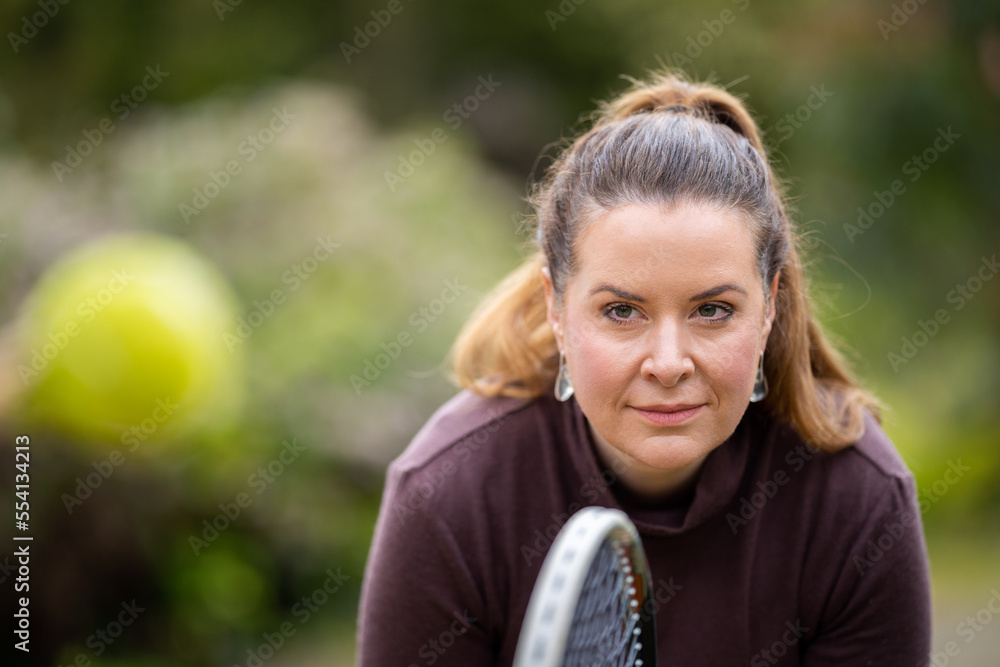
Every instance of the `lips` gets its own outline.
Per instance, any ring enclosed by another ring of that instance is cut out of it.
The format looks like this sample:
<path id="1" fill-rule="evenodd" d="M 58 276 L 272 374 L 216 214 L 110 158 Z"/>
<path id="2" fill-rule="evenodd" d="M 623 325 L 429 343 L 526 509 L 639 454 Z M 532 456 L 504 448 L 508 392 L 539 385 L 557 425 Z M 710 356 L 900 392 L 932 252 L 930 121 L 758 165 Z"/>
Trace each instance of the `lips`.
<path id="1" fill-rule="evenodd" d="M 655 404 L 657 405 L 636 406 L 636 409 L 642 410 L 648 412 L 658 412 L 667 413 L 680 412 L 698 407 L 702 404 Z"/>
<path id="2" fill-rule="evenodd" d="M 655 404 L 657 405 L 638 406 L 634 408 L 643 419 L 656 426 L 676 426 L 684 423 L 695 417 L 705 405 L 702 404 Z"/>

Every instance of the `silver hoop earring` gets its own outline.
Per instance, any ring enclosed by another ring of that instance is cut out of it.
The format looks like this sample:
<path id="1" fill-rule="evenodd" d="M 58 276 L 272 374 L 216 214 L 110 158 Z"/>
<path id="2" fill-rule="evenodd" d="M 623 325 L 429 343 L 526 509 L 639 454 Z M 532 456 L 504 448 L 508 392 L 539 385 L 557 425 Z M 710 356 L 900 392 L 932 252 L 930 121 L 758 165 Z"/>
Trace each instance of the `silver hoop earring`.
<path id="1" fill-rule="evenodd" d="M 768 392 L 768 386 L 763 367 L 763 360 L 764 352 L 761 351 L 755 382 L 752 393 L 750 397 L 750 402 L 758 402 L 764 399 Z"/>
<path id="2" fill-rule="evenodd" d="M 570 376 L 565 364 L 564 352 L 560 351 L 559 368 L 556 380 L 554 394 L 558 401 L 565 402 L 573 395 L 574 390 Z"/>

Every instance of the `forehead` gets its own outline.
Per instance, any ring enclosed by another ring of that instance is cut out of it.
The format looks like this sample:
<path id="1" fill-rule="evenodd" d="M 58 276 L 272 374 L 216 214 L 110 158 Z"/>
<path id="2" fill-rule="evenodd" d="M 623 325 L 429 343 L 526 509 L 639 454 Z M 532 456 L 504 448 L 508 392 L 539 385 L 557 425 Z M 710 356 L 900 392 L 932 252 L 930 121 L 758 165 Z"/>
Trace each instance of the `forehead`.
<path id="1" fill-rule="evenodd" d="M 755 245 L 748 223 L 739 212 L 707 205 L 683 204 L 669 207 L 640 205 L 630 205 L 594 214 L 577 244 L 576 255 L 578 273 L 586 280 L 625 279 L 640 279 L 647 276 L 659 285 L 682 284 L 698 284 L 722 279 L 751 281 L 756 275 Z"/>

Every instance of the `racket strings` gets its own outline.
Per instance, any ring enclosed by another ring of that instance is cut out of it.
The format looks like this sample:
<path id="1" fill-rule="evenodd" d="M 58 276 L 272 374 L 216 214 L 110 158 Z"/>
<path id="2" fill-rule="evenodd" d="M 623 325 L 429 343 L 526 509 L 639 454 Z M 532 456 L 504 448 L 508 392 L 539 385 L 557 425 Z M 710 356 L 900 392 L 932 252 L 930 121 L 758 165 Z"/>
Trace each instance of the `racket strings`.
<path id="1" fill-rule="evenodd" d="M 576 606 L 563 662 L 563 667 L 640 667 L 644 662 L 637 657 L 642 647 L 635 583 L 629 556 L 619 543 L 606 540 L 601 546 L 588 571 L 581 595 Z"/>

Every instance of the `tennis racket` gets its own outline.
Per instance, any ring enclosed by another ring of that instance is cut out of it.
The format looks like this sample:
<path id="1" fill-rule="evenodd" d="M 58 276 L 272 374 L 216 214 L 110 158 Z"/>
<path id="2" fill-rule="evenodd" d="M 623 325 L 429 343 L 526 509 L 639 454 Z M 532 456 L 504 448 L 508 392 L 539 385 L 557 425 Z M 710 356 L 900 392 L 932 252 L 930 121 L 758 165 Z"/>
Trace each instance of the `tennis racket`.
<path id="1" fill-rule="evenodd" d="M 515 654 L 514 667 L 576 667 L 613 666 L 656 667 L 655 620 L 652 606 L 645 604 L 652 596 L 651 577 L 637 530 L 621 510 L 589 506 L 576 513 L 562 528 L 545 559 L 531 596 Z"/>

